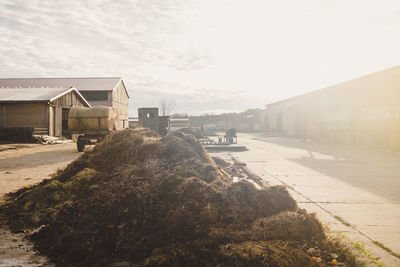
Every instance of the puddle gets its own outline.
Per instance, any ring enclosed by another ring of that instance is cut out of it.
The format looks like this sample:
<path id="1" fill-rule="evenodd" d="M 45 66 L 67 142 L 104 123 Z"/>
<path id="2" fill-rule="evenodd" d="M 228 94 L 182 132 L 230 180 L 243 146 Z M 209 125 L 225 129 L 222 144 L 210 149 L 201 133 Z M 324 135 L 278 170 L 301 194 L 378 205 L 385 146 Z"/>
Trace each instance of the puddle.
<path id="1" fill-rule="evenodd" d="M 23 234 L 15 234 L 10 231 L 2 226 L 0 229 L 0 267 L 17 267 L 31 267 L 42 266 L 49 267 L 54 265 L 50 263 L 46 257 L 39 255 L 37 251 L 34 250 L 33 245 L 30 241 L 24 238 Z"/>

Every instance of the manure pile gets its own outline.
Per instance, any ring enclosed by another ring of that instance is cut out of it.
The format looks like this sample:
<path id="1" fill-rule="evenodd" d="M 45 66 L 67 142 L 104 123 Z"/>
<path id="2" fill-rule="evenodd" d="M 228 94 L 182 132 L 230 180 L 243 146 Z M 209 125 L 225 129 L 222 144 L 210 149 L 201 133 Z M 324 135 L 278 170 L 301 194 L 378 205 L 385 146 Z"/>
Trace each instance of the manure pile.
<path id="1" fill-rule="evenodd" d="M 252 266 L 319 266 L 327 264 L 315 262 L 306 251 L 311 247 L 338 253 L 340 261 L 346 261 L 346 255 L 338 248 L 331 245 L 326 239 L 320 224 L 314 217 L 297 208 L 296 204 L 283 187 L 265 187 L 258 189 L 245 179 L 234 183 L 231 175 L 209 158 L 202 147 L 192 136 L 179 132 L 161 138 L 151 131 L 143 130 L 124 130 L 109 135 L 91 151 L 86 152 L 78 159 L 50 178 L 35 186 L 25 188 L 8 195 L 8 199 L 2 209 L 14 231 L 27 231 L 39 251 L 48 256 L 59 266 Z"/>

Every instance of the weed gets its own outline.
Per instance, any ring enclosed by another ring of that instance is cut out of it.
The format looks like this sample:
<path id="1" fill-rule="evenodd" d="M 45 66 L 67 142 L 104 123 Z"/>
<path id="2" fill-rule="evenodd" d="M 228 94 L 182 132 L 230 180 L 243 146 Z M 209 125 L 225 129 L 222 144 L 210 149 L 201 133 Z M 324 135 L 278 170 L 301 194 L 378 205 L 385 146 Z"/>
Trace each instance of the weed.
<path id="1" fill-rule="evenodd" d="M 386 265 L 382 262 L 377 259 L 377 258 L 372 255 L 371 251 L 365 248 L 364 244 L 360 242 L 352 242 L 353 246 L 365 255 L 376 264 L 381 267 L 386 267 Z"/>
<path id="2" fill-rule="evenodd" d="M 399 258 L 400 260 L 400 254 L 393 251 L 392 250 L 381 243 L 375 240 L 371 241 L 376 245 L 380 247 L 386 251 L 393 256 Z"/>
<path id="3" fill-rule="evenodd" d="M 339 216 L 334 216 L 334 218 L 341 222 L 343 224 L 349 227 L 352 227 L 352 225 Z"/>

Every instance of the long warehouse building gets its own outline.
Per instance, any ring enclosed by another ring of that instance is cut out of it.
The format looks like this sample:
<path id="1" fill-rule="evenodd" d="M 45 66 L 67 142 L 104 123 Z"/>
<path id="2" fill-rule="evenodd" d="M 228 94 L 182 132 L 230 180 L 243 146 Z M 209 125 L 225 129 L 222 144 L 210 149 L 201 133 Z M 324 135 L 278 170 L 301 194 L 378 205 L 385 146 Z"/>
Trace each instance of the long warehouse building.
<path id="1" fill-rule="evenodd" d="M 354 144 L 359 146 L 383 148 L 400 151 L 400 65 L 389 69 L 368 75 L 309 93 L 267 105 L 267 116 L 268 128 L 270 132 L 285 136 L 339 143 Z"/>

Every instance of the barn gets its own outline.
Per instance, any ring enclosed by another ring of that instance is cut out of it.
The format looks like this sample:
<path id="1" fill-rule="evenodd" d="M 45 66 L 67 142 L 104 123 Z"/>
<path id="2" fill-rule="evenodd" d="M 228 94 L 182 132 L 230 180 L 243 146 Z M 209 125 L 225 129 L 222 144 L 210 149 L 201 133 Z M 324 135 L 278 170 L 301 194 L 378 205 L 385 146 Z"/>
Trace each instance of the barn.
<path id="1" fill-rule="evenodd" d="M 76 106 L 90 107 L 90 105 L 80 93 L 77 89 L 73 87 L 67 88 L 0 88 L 0 127 L 4 128 L 11 127 L 33 127 L 35 134 L 58 136 L 66 135 L 68 128 L 68 112 L 71 107 Z"/>
<path id="2" fill-rule="evenodd" d="M 128 119 L 129 97 L 127 89 L 121 77 L 92 77 L 88 78 L 84 78 L 6 78 L 0 79 L 0 87 L 9 88 L 27 88 L 31 87 L 38 88 L 67 88 L 72 87 L 76 88 L 91 106 L 108 106 L 117 109 L 120 115 L 119 129 L 129 128 Z"/>
<path id="3" fill-rule="evenodd" d="M 400 151 L 400 65 L 389 69 L 374 73 L 315 91 L 267 105 L 267 118 L 269 131 L 285 136 L 339 143 L 353 144 L 365 147 L 387 148 Z"/>

